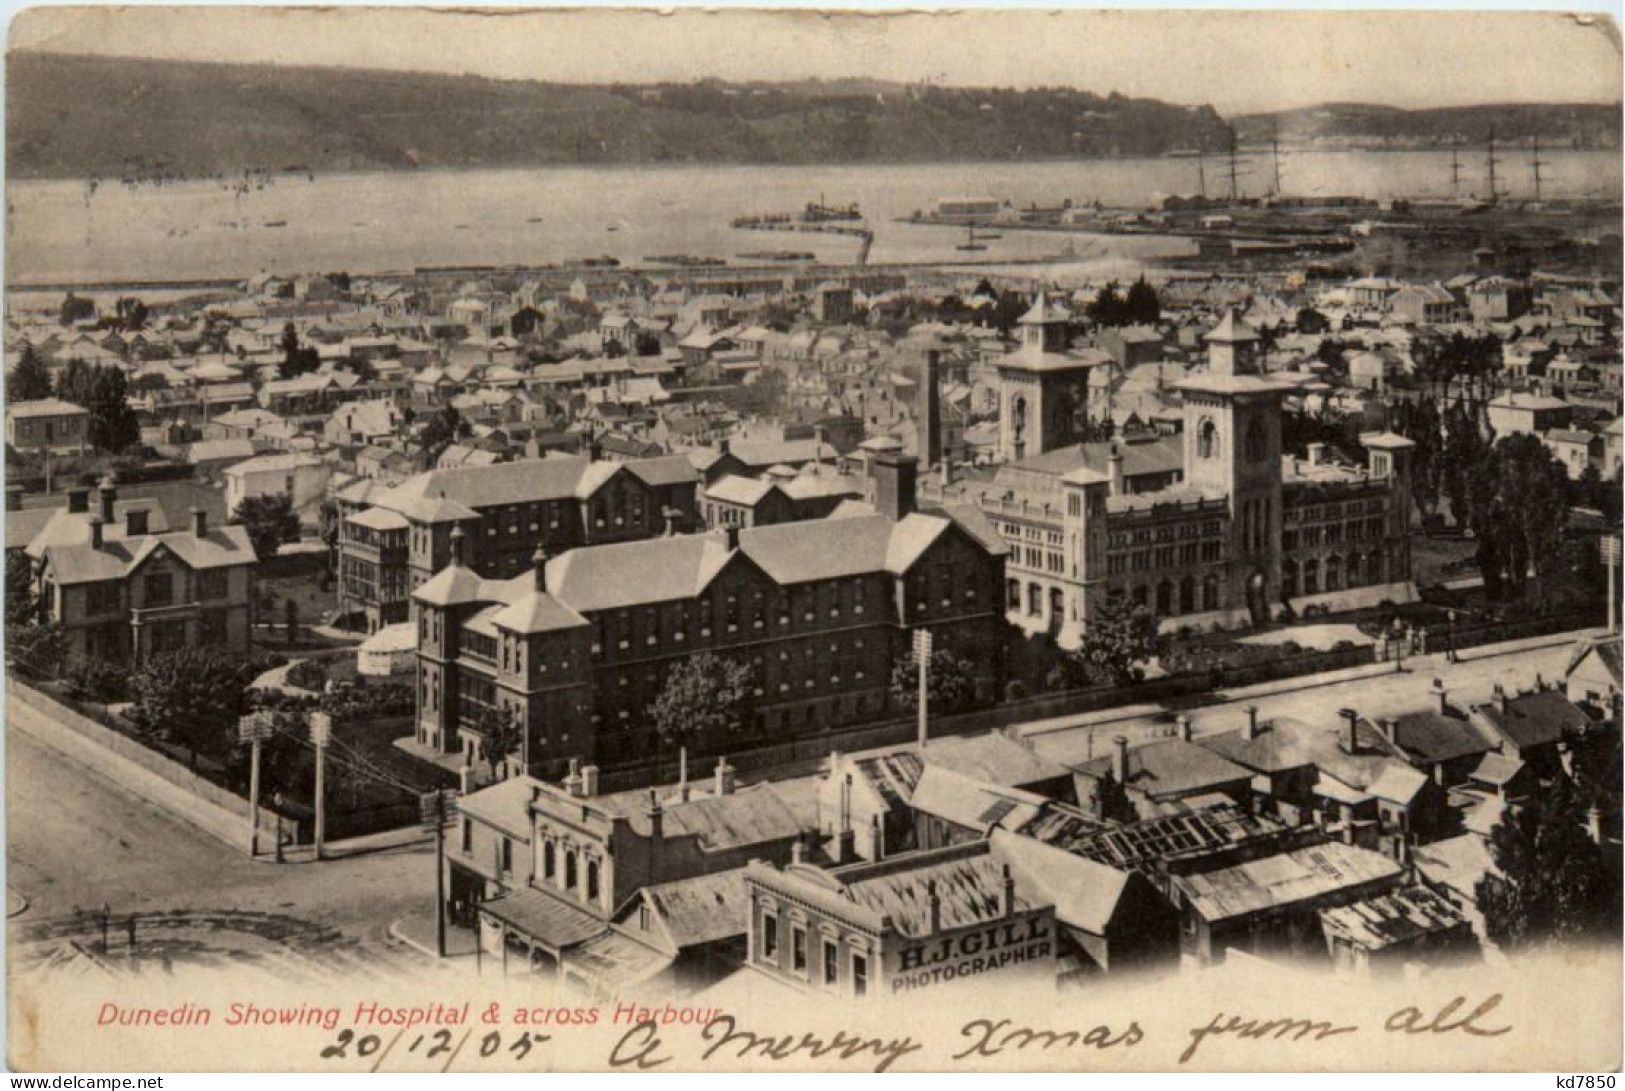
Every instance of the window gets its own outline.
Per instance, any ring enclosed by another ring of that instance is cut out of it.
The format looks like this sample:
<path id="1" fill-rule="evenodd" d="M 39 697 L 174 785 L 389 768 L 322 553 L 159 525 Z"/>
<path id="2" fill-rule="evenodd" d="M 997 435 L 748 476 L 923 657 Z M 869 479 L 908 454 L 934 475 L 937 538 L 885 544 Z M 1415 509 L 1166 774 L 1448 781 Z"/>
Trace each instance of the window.
<path id="1" fill-rule="evenodd" d="M 543 868 L 544 878 L 552 879 L 556 871 L 555 845 L 551 842 L 545 842 L 543 850 Z"/>
<path id="2" fill-rule="evenodd" d="M 115 580 L 88 584 L 86 594 L 86 613 L 93 616 L 118 611 L 120 584 Z"/>
<path id="3" fill-rule="evenodd" d="M 792 925 L 791 931 L 792 939 L 792 968 L 794 972 L 805 975 L 808 971 L 808 937 L 805 927 L 798 925 Z"/>
<path id="4" fill-rule="evenodd" d="M 574 890 L 577 884 L 577 857 L 575 851 L 568 851 L 565 856 L 565 889 Z"/>
<path id="5" fill-rule="evenodd" d="M 466 854 L 472 852 L 472 824 L 465 815 L 460 821 L 460 839 L 461 851 Z"/>
<path id="6" fill-rule="evenodd" d="M 597 860 L 590 860 L 587 865 L 586 875 L 587 881 L 587 889 L 586 896 L 588 901 L 595 902 L 599 899 L 600 866 Z"/>
<path id="7" fill-rule="evenodd" d="M 1204 419 L 1199 426 L 1197 436 L 1198 456 L 1205 459 L 1219 457 L 1218 431 L 1212 419 Z"/>
<path id="8" fill-rule="evenodd" d="M 1266 460 L 1268 447 L 1266 434 L 1262 421 L 1255 419 L 1249 423 L 1245 438 L 1244 454 L 1246 459 L 1251 462 L 1260 462 Z"/>
<path id="9" fill-rule="evenodd" d="M 830 940 L 824 940 L 822 946 L 822 954 L 823 984 L 832 985 L 837 982 L 838 972 L 838 945 Z"/>
<path id="10" fill-rule="evenodd" d="M 149 573 L 145 578 L 143 602 L 144 606 L 149 607 L 169 605 L 173 600 L 173 574 L 168 572 Z"/>
<path id="11" fill-rule="evenodd" d="M 501 841 L 501 870 L 506 873 L 512 872 L 512 842 L 510 838 L 504 836 Z"/>
<path id="12" fill-rule="evenodd" d="M 762 940 L 760 948 L 761 958 L 765 961 L 776 961 L 778 953 L 778 923 L 776 915 L 767 912 L 762 919 Z"/>
<path id="13" fill-rule="evenodd" d="M 209 610 L 203 612 L 199 619 L 199 640 L 203 645 L 218 647 L 226 644 L 228 637 L 227 614 L 226 610 Z"/>
<path id="14" fill-rule="evenodd" d="M 865 997 L 867 992 L 867 971 L 868 961 L 866 955 L 854 953 L 852 957 L 851 970 L 854 997 Z"/>

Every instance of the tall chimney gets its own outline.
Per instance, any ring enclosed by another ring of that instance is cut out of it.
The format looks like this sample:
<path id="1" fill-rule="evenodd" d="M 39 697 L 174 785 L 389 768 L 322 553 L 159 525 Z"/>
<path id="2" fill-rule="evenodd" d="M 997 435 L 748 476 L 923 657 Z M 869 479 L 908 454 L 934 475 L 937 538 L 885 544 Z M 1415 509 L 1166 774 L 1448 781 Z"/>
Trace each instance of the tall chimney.
<path id="1" fill-rule="evenodd" d="M 1116 442 L 1112 442 L 1108 458 L 1109 493 L 1112 497 L 1124 495 L 1124 458 Z"/>
<path id="2" fill-rule="evenodd" d="M 1260 732 L 1258 718 L 1258 709 L 1256 705 L 1246 705 L 1247 724 L 1245 736 L 1249 740 L 1256 739 Z"/>
<path id="3" fill-rule="evenodd" d="M 650 838 L 652 842 L 660 842 L 663 838 L 663 809 L 655 789 L 651 788 L 649 792 L 649 808 L 647 812 L 650 828 Z"/>
<path id="4" fill-rule="evenodd" d="M 92 549 L 102 550 L 104 541 L 104 523 L 102 517 L 98 514 L 92 514 L 89 521 Z"/>
<path id="5" fill-rule="evenodd" d="M 927 881 L 927 887 L 930 921 L 930 933 L 934 935 L 941 930 L 941 901 L 937 891 L 937 883 L 934 878 Z"/>
<path id="6" fill-rule="evenodd" d="M 544 547 L 540 543 L 532 555 L 533 583 L 534 589 L 539 592 L 544 592 L 546 588 L 545 570 L 547 557 Z"/>
<path id="7" fill-rule="evenodd" d="M 714 782 L 713 791 L 716 796 L 725 796 L 733 794 L 735 790 L 735 771 L 725 757 L 719 760 L 714 772 Z"/>
<path id="8" fill-rule="evenodd" d="M 193 535 L 197 538 L 205 538 L 207 534 L 207 513 L 199 507 L 193 507 L 189 509 L 191 517 Z"/>
<path id="9" fill-rule="evenodd" d="M 840 817 L 840 823 L 837 836 L 837 863 L 848 863 L 853 859 L 855 852 L 855 834 L 851 824 L 851 806 L 852 776 L 849 772 L 845 777 L 842 786 Z"/>
<path id="10" fill-rule="evenodd" d="M 115 520 L 115 512 L 117 493 L 112 475 L 108 474 L 102 478 L 99 488 L 100 512 L 103 524 L 112 524 Z"/>
<path id="11" fill-rule="evenodd" d="M 1178 737 L 1182 740 L 1189 742 L 1192 738 L 1192 724 L 1191 717 L 1187 714 L 1182 714 L 1176 719 Z"/>
<path id="12" fill-rule="evenodd" d="M 1350 754 L 1358 753 L 1358 739 L 1357 728 L 1358 714 L 1356 710 L 1351 708 L 1343 708 L 1338 712 L 1343 721 L 1343 749 Z"/>
<path id="13" fill-rule="evenodd" d="M 935 348 L 927 351 L 921 371 L 916 424 L 918 440 L 917 448 L 921 464 L 928 468 L 943 463 L 942 423 L 939 388 L 939 352 Z"/>
<path id="14" fill-rule="evenodd" d="M 73 514 L 81 514 L 89 511 L 89 489 L 81 486 L 68 490 L 68 513 Z"/>
<path id="15" fill-rule="evenodd" d="M 1128 779 L 1129 757 L 1128 739 L 1124 736 L 1119 735 L 1114 738 L 1113 766 L 1112 768 L 1113 776 L 1119 786 L 1126 785 Z"/>

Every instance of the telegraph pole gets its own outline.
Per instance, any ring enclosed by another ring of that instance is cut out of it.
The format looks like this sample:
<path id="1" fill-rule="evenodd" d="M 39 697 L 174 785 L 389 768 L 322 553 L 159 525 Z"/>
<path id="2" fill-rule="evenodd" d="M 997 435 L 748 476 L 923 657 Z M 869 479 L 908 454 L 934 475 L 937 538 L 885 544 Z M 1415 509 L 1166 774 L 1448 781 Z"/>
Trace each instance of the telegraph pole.
<path id="1" fill-rule="evenodd" d="M 918 744 L 922 751 L 928 745 L 928 690 L 930 663 L 933 645 L 933 635 L 929 630 L 921 628 L 914 633 L 914 650 L 918 671 Z"/>
<path id="2" fill-rule="evenodd" d="M 315 749 L 315 774 L 314 797 L 315 814 L 314 841 L 315 858 L 320 861 L 324 855 L 325 829 L 325 754 L 331 735 L 332 722 L 330 714 L 317 710 L 309 716 L 311 741 Z"/>
<path id="3" fill-rule="evenodd" d="M 269 712 L 259 711 L 240 717 L 238 725 L 239 740 L 251 744 L 249 828 L 250 852 L 251 857 L 258 857 L 260 775 L 262 743 L 272 734 L 273 726 Z"/>
<path id="4" fill-rule="evenodd" d="M 430 827 L 435 834 L 436 900 L 436 925 L 437 955 L 442 958 L 446 957 L 446 945 L 444 839 L 445 827 L 457 793 L 448 789 L 437 789 L 423 794 L 420 798 L 420 814 L 424 825 Z"/>

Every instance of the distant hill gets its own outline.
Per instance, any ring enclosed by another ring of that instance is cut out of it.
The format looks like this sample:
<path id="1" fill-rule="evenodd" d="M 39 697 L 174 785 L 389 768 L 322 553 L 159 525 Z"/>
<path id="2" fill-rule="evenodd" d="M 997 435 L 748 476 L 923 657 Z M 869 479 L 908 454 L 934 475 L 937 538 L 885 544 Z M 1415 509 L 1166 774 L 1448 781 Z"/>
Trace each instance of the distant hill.
<path id="1" fill-rule="evenodd" d="M 910 86 L 870 80 L 798 81 L 794 83 L 578 86 L 367 70 L 207 64 L 13 52 L 7 64 L 7 159 L 12 177 L 116 177 L 124 173 L 237 173 L 246 168 L 342 170 L 595 164 L 916 162 L 1153 155 L 1176 149 L 1224 147 L 1228 130 L 1213 109 L 1059 89 L 1008 91 Z"/>
<path id="2" fill-rule="evenodd" d="M 1275 136 L 1281 143 L 1294 146 L 1410 148 L 1447 147 L 1453 142 L 1468 146 L 1484 146 L 1492 129 L 1498 143 L 1526 143 L 1537 136 L 1543 145 L 1556 149 L 1566 147 L 1618 148 L 1622 117 L 1620 104 L 1514 104 L 1408 110 L 1363 104 L 1333 103 L 1289 111 L 1238 116 L 1234 121 L 1241 144 L 1261 144 Z"/>

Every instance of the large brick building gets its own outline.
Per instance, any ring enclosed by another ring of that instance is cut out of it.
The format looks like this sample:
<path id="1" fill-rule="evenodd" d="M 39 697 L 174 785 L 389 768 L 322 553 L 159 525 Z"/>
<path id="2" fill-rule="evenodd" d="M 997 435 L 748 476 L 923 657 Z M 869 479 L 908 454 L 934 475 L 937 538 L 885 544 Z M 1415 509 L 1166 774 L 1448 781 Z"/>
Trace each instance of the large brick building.
<path id="1" fill-rule="evenodd" d="M 340 613 L 360 614 L 368 631 L 410 619 L 410 593 L 451 562 L 453 530 L 463 532 L 463 565 L 496 580 L 527 570 L 538 547 L 550 556 L 579 546 L 648 538 L 689 527 L 695 520 L 697 471 L 686 456 L 679 455 L 620 463 L 566 455 L 490 466 L 429 471 L 387 490 L 361 480 L 338 494 L 343 520 L 339 545 Z"/>
<path id="2" fill-rule="evenodd" d="M 1258 336 L 1231 313 L 1207 335 L 1209 366 L 1179 383 L 1184 423 L 1180 435 L 1072 445 L 1064 426 L 1080 396 L 1083 372 L 1053 353 L 1028 352 L 1029 359 L 1057 361 L 1055 367 L 1005 369 L 1019 375 L 1005 393 L 1005 403 L 1031 402 L 1038 421 L 1051 420 L 1050 404 L 1064 406 L 1054 433 L 1068 438 L 1052 446 L 1044 429 L 1023 431 L 1027 443 L 1006 444 L 1007 453 L 1019 456 L 986 481 L 964 486 L 1010 546 L 1005 600 L 1013 622 L 1075 640 L 1103 601 L 1123 597 L 1147 607 L 1164 623 L 1192 625 L 1263 620 L 1278 603 L 1346 608 L 1414 599 L 1407 534 L 1410 505 L 1410 440 L 1388 433 L 1363 436 L 1368 463 L 1357 467 L 1333 461 L 1317 445 L 1302 459 L 1281 452 L 1282 400 L 1293 388 L 1263 373 L 1257 361 Z M 1053 349 L 1060 345 L 1051 315 L 1028 315 Z"/>
<path id="3" fill-rule="evenodd" d="M 446 537 L 453 563 L 413 592 L 417 615 L 419 673 L 418 742 L 446 753 L 461 748 L 472 760 L 481 757 L 479 723 L 486 707 L 510 708 L 524 726 L 521 763 L 533 773 L 557 768 L 574 756 L 611 769 L 649 755 L 657 744 L 648 712 L 673 664 L 708 650 L 749 664 L 754 682 L 753 718 L 741 740 L 698 740 L 701 752 L 761 739 L 782 741 L 832 726 L 894 715 L 889 682 L 893 664 L 911 654 L 912 632 L 929 627 L 938 643 L 976 664 L 975 684 L 989 698 L 1002 682 L 1004 547 L 974 507 L 917 510 L 914 458 L 888 448 L 871 459 L 875 510 L 825 520 L 577 548 L 550 559 L 533 546 L 533 570 L 509 579 L 482 579 L 465 557 L 471 535 L 454 525 Z"/>

